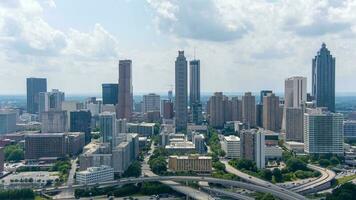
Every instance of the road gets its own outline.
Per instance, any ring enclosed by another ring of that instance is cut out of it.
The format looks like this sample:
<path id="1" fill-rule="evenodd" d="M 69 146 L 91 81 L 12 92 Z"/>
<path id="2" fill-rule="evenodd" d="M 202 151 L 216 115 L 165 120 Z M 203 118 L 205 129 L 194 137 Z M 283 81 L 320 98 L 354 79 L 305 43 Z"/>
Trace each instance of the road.
<path id="1" fill-rule="evenodd" d="M 73 160 L 71 160 L 71 168 L 68 177 L 67 181 L 64 185 L 68 187 L 66 190 L 64 190 L 55 196 L 54 195 L 53 199 L 70 199 L 74 198 L 74 191 L 72 187 L 74 184 L 74 176 L 76 171 L 77 165 L 77 158 Z"/>
<path id="2" fill-rule="evenodd" d="M 245 173 L 238 170 L 229 164 L 227 160 L 225 160 L 221 159 L 220 161 L 225 165 L 227 173 L 228 172 L 237 175 L 237 176 L 246 181 L 263 187 L 266 187 L 275 191 L 283 191 L 290 196 L 297 199 L 306 199 L 305 197 L 292 191 L 288 190 L 273 184 L 267 181 L 251 176 Z"/>
<path id="3" fill-rule="evenodd" d="M 254 198 L 243 195 L 233 192 L 226 191 L 224 190 L 218 189 L 207 187 L 203 187 L 203 191 L 204 190 L 215 193 L 228 197 L 233 199 L 246 200 L 254 200 Z"/>
<path id="4" fill-rule="evenodd" d="M 200 200 L 213 199 L 215 199 L 213 197 L 206 193 L 189 187 L 188 186 L 184 186 L 176 182 L 172 181 L 159 181 L 162 183 L 167 185 L 176 191 L 186 195 L 192 198 Z M 148 163 L 149 159 L 153 152 L 155 148 L 154 143 L 152 142 L 150 151 L 148 152 L 148 156 L 146 156 L 143 163 L 142 164 L 142 172 L 145 176 L 152 177 L 157 177 L 157 175 L 152 172 L 150 168 Z"/>

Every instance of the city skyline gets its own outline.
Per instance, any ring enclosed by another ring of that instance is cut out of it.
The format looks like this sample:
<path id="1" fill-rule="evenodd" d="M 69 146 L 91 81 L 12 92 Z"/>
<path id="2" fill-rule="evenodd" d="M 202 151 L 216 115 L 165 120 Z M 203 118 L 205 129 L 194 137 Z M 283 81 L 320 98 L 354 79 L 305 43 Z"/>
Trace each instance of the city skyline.
<path id="1" fill-rule="evenodd" d="M 308 78 L 308 92 L 311 91 L 311 73 L 312 58 L 320 48 L 322 42 L 326 42 L 328 48 L 337 59 L 336 76 L 336 92 L 354 92 L 354 77 L 356 70 L 353 66 L 355 54 L 353 37 L 355 37 L 354 21 L 350 11 L 353 5 L 348 2 L 253 2 L 249 8 L 245 2 L 218 2 L 208 1 L 200 8 L 201 2 L 177 1 L 157 1 L 151 0 L 140 2 L 129 1 L 109 2 L 94 6 L 91 2 L 76 1 L 75 3 L 67 1 L 28 0 L 24 1 L 4 1 L 0 3 L 1 16 L 5 19 L 1 24 L 0 37 L 4 51 L 0 52 L 0 63 L 2 67 L 0 77 L 0 94 L 24 94 L 26 89 L 22 81 L 27 77 L 43 77 L 48 79 L 48 89 L 56 88 L 69 94 L 99 94 L 102 83 L 117 83 L 117 60 L 129 59 L 133 60 L 133 86 L 135 93 L 144 93 L 153 92 L 162 93 L 168 91 L 174 82 L 174 58 L 178 50 L 184 50 L 188 61 L 195 59 L 201 60 L 201 90 L 210 93 L 218 91 L 231 92 L 259 91 L 265 89 L 270 89 L 277 92 L 283 91 L 283 83 L 285 78 L 293 76 L 304 76 Z M 97 8 L 97 17 L 76 18 L 79 5 L 90 12 Z M 266 11 L 248 12 L 254 9 L 275 10 L 276 15 L 265 18 L 253 13 L 262 14 Z M 211 11 L 212 16 L 205 16 L 203 12 L 193 12 L 185 8 L 191 7 L 198 10 Z M 246 16 L 240 16 L 235 10 L 243 11 L 247 10 Z M 133 19 L 135 23 L 129 24 L 123 20 L 129 18 Z M 125 12 L 114 13 L 112 9 L 121 9 Z M 274 72 L 274 76 L 265 76 L 270 71 Z M 120 23 L 126 28 L 123 32 Z M 263 20 L 267 20 L 266 24 L 261 24 Z M 196 26 L 202 29 L 190 29 Z M 33 31 L 28 27 L 37 27 Z M 197 20 L 188 21 L 189 17 Z M 16 10 L 17 15 L 10 14 Z M 108 12 L 103 13 L 100 8 Z M 288 14 L 282 12 L 288 10 Z M 88 76 L 91 80 L 87 81 Z"/>

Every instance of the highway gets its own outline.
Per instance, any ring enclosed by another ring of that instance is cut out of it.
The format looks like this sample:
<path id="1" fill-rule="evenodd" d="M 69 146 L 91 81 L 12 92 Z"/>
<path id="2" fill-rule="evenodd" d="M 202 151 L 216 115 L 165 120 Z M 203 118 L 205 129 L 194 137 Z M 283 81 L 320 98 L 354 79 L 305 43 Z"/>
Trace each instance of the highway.
<path id="1" fill-rule="evenodd" d="M 273 184 L 267 181 L 251 176 L 245 173 L 238 170 L 229 164 L 227 160 L 225 160 L 221 159 L 220 161 L 225 165 L 227 173 L 228 172 L 236 175 L 242 179 L 250 183 L 256 184 L 256 185 L 264 187 L 268 187 L 270 189 L 274 191 L 282 191 L 292 197 L 296 199 L 308 199 L 303 196 L 297 193 L 283 188 Z"/>
<path id="2" fill-rule="evenodd" d="M 215 193 L 228 197 L 233 199 L 246 200 L 254 200 L 254 198 L 243 195 L 236 193 L 223 190 L 214 188 L 207 187 L 203 187 L 203 191 L 204 190 Z"/>
<path id="3" fill-rule="evenodd" d="M 71 160 L 71 167 L 66 184 L 64 185 L 68 186 L 68 189 L 64 190 L 60 193 L 53 197 L 53 199 L 73 199 L 74 197 L 74 192 L 72 188 L 72 185 L 74 185 L 74 176 L 76 171 L 77 165 L 77 159 L 73 159 L 75 160 Z"/>

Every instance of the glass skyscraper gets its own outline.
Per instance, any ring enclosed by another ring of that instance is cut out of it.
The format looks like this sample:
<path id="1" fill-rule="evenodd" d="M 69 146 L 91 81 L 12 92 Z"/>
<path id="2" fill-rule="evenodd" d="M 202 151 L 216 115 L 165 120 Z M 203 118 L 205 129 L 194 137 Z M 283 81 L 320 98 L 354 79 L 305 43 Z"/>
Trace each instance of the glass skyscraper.
<path id="1" fill-rule="evenodd" d="M 102 84 L 102 96 L 103 104 L 111 104 L 116 105 L 118 102 L 118 97 L 119 85 L 114 83 L 110 83 L 106 84 Z"/>
<path id="2" fill-rule="evenodd" d="M 335 58 L 331 55 L 329 50 L 326 47 L 325 43 L 323 43 L 321 48 L 315 57 L 312 61 L 312 93 L 316 102 L 316 107 L 326 107 L 330 112 L 335 112 Z"/>
<path id="3" fill-rule="evenodd" d="M 27 112 L 33 114 L 35 114 L 39 112 L 39 93 L 42 92 L 47 92 L 47 79 L 43 78 L 27 78 Z"/>
<path id="4" fill-rule="evenodd" d="M 178 57 L 176 58 L 175 65 L 175 115 L 176 127 L 176 131 L 179 131 L 186 130 L 187 124 L 187 109 L 188 93 L 187 68 L 187 61 L 185 56 L 184 55 L 184 51 L 179 51 Z"/>

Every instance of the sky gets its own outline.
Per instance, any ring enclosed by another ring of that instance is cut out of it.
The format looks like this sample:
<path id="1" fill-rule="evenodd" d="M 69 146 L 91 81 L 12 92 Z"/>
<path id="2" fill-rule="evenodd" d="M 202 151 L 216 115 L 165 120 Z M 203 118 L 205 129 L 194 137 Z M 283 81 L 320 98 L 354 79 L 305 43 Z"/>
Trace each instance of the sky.
<path id="1" fill-rule="evenodd" d="M 46 77 L 48 81 L 48 89 L 57 88 L 68 94 L 100 94 L 102 83 L 116 83 L 118 79 L 118 59 L 132 59 L 134 93 L 165 92 L 174 86 L 174 62 L 179 50 L 184 50 L 188 60 L 196 58 L 201 60 L 201 90 L 205 92 L 241 92 L 250 91 L 254 92 L 264 89 L 271 89 L 278 92 L 283 92 L 285 79 L 292 76 L 307 76 L 309 92 L 311 83 L 311 62 L 324 41 L 336 60 L 336 92 L 356 92 L 356 0 L 350 0 L 223 0 L 58 0 L 0 0 L 0 94 L 26 94 L 26 77 Z"/>

